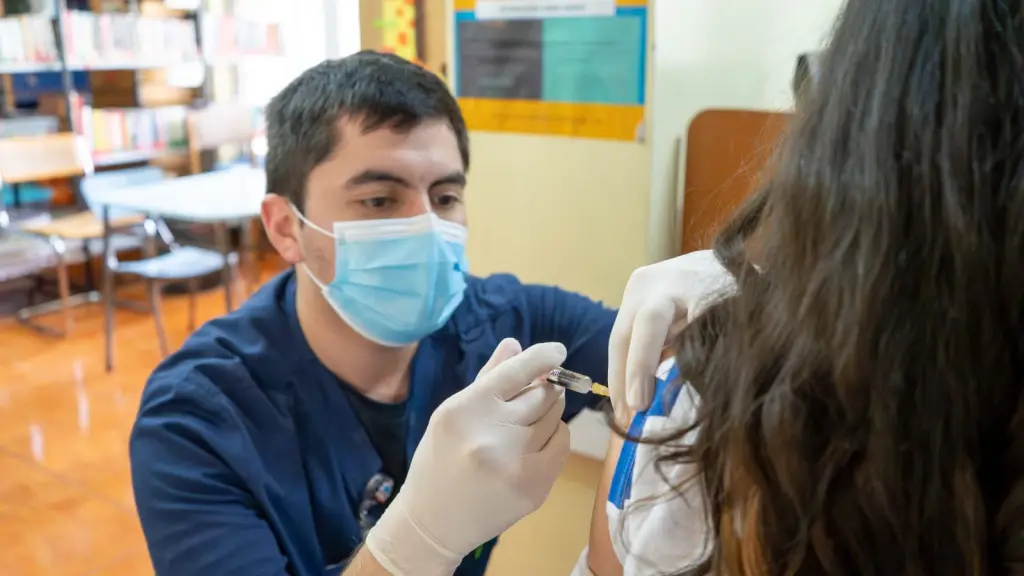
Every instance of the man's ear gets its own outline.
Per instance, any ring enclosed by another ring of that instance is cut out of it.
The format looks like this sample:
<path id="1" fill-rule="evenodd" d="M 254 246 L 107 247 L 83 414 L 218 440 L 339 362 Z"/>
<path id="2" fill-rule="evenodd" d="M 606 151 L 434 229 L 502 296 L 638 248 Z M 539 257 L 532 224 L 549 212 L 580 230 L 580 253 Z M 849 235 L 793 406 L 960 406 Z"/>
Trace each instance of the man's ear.
<path id="1" fill-rule="evenodd" d="M 269 240 L 281 257 L 290 264 L 297 264 L 303 260 L 301 248 L 297 233 L 299 229 L 297 216 L 290 202 L 285 198 L 276 194 L 267 194 L 261 204 L 261 217 L 263 225 Z"/>

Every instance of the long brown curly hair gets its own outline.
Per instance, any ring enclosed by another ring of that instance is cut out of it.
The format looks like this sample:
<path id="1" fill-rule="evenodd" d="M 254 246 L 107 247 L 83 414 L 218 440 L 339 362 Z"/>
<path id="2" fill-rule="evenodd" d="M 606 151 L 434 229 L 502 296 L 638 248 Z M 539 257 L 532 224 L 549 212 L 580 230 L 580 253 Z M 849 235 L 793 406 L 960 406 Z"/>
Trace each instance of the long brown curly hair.
<path id="1" fill-rule="evenodd" d="M 1024 332 L 1024 3 L 1020 0 L 849 0 L 822 57 L 820 84 L 812 90 L 780 148 L 769 178 L 716 239 L 715 254 L 737 280 L 738 292 L 709 311 L 683 333 L 677 358 L 682 376 L 701 394 L 697 420 L 664 441 L 662 463 L 696 463 L 706 500 L 710 538 L 705 562 L 681 573 L 727 576 L 820 575 L 943 575 L 1024 574 Z M 697 429 L 696 443 L 680 447 L 678 440 Z M 756 239 L 758 272 L 747 252 Z"/>

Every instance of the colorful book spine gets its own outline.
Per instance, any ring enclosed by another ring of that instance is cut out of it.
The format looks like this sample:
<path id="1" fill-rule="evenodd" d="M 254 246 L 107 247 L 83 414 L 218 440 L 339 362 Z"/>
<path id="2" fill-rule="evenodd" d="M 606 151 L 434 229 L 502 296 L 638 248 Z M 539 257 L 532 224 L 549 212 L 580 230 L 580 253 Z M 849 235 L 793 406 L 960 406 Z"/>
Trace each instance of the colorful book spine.
<path id="1" fill-rule="evenodd" d="M 92 108 L 85 111 L 88 118 L 82 125 L 88 126 L 87 138 L 91 143 L 94 157 L 101 158 L 105 155 L 124 153 L 155 154 L 172 151 L 184 151 L 186 144 L 185 122 L 187 110 L 183 107 L 162 107 L 160 108 Z"/>

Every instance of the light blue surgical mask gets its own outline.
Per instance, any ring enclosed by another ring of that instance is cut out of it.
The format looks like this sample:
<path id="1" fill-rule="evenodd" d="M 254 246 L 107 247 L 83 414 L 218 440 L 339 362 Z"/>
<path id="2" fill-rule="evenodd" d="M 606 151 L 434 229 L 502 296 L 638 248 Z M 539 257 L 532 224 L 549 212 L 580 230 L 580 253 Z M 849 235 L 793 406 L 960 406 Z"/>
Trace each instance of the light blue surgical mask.
<path id="1" fill-rule="evenodd" d="M 370 340 L 386 346 L 397 347 L 411 344 L 440 329 L 449 319 L 464 297 L 468 267 L 464 246 L 468 232 L 464 226 L 443 220 L 431 213 L 409 218 L 334 222 L 332 233 L 311 222 L 296 209 L 297 216 L 310 227 L 333 238 L 335 242 L 335 272 L 333 280 L 328 285 L 316 278 L 303 262 L 306 273 L 319 286 L 324 297 L 340 317 L 358 333 Z"/>

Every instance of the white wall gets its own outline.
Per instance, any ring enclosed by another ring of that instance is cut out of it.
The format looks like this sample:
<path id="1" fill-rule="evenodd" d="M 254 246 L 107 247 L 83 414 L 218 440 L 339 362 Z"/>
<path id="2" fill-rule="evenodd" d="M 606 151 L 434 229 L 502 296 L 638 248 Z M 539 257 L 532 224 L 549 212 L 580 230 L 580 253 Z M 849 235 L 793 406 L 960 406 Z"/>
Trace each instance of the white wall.
<path id="1" fill-rule="evenodd" d="M 239 95 L 252 105 L 264 105 L 286 85 L 303 71 L 327 58 L 338 58 L 358 51 L 360 46 L 358 0 L 292 0 L 288 3 L 278 0 L 245 0 L 251 4 L 237 0 L 239 14 L 247 10 L 255 18 L 263 18 L 281 23 L 285 56 L 281 58 L 257 58 L 245 60 L 238 65 Z"/>
<path id="2" fill-rule="evenodd" d="M 689 120 L 706 108 L 787 109 L 793 105 L 790 83 L 798 54 L 820 47 L 827 37 L 843 0 L 656 0 L 654 7 L 653 99 L 649 104 L 651 145 L 651 185 L 647 257 L 652 262 L 677 254 L 680 244 L 681 198 L 676 194 L 683 176 L 676 158 L 685 158 L 685 138 Z"/>
<path id="3" fill-rule="evenodd" d="M 324 17 L 326 53 L 326 58 L 335 59 L 356 53 L 361 49 L 359 0 L 322 0 Z"/>

